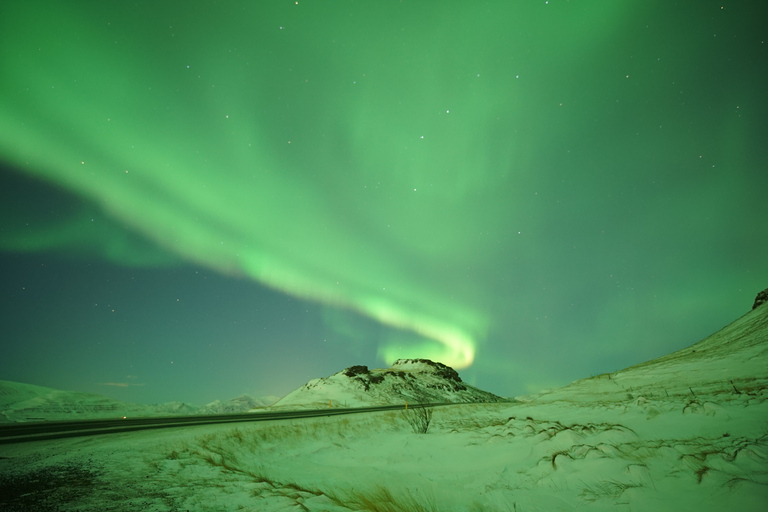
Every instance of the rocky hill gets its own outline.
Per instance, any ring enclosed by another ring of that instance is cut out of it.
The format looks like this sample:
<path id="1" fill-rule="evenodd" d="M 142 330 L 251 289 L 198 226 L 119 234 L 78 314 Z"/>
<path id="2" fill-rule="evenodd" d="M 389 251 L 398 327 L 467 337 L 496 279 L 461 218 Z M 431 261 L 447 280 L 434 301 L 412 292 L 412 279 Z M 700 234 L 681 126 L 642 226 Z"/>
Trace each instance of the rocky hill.
<path id="1" fill-rule="evenodd" d="M 267 409 L 293 409 L 327 407 L 353 407 L 409 403 L 468 402 L 497 402 L 505 399 L 465 383 L 454 369 L 440 363 L 425 359 L 402 359 L 396 361 L 390 368 L 369 370 L 367 366 L 351 366 L 329 377 L 314 379 L 286 396 Z"/>

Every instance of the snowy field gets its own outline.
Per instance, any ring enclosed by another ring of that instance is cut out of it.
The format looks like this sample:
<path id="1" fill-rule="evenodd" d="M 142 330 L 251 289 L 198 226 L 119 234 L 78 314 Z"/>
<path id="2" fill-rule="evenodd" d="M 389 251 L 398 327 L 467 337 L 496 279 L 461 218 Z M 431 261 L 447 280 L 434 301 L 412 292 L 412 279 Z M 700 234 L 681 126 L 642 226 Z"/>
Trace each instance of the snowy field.
<path id="1" fill-rule="evenodd" d="M 762 307 L 694 346 L 661 359 L 611 374 L 601 375 L 515 403 L 463 404 L 435 408 L 428 434 L 415 433 L 405 415 L 419 412 L 397 411 L 223 426 L 189 427 L 0 446 L 2 480 L 3 510 L 160 511 L 526 511 L 762 511 L 768 510 L 768 307 Z"/>
<path id="2" fill-rule="evenodd" d="M 436 510 L 565 511 L 586 507 L 590 510 L 764 510 L 768 499 L 768 409 L 763 395 L 756 400 L 744 395 L 723 405 L 707 399 L 661 400 L 638 399 L 624 403 L 565 406 L 561 404 L 474 404 L 436 408 L 429 434 L 415 434 L 400 411 L 281 422 L 254 423 L 247 426 L 212 426 L 110 435 L 2 446 L 3 463 L 50 481 L 54 488 L 46 494 L 50 503 L 61 503 L 61 510 L 105 511 L 110 510 L 248 510 L 257 511 Z"/>

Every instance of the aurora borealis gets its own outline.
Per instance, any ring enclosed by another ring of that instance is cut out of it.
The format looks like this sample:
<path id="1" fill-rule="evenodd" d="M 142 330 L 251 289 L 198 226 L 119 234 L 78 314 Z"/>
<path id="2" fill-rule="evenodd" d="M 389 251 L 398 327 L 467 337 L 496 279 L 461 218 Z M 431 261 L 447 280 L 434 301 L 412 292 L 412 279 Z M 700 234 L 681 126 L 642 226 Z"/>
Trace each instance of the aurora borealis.
<path id="1" fill-rule="evenodd" d="M 0 365 L 0 378 L 63 388 L 122 393 L 126 399 L 202 401 L 247 392 L 278 394 L 353 364 L 384 365 L 400 357 L 428 357 L 456 367 L 467 380 L 500 395 L 518 394 L 638 363 L 693 343 L 747 311 L 755 292 L 765 288 L 768 239 L 758 221 L 767 185 L 765 8 L 758 2 L 699 2 L 677 7 L 628 2 L 551 2 L 195 2 L 191 3 L 20 2 L 2 7 L 0 18 L 0 158 L 4 163 L 2 225 L 4 330 L 9 352 Z"/>

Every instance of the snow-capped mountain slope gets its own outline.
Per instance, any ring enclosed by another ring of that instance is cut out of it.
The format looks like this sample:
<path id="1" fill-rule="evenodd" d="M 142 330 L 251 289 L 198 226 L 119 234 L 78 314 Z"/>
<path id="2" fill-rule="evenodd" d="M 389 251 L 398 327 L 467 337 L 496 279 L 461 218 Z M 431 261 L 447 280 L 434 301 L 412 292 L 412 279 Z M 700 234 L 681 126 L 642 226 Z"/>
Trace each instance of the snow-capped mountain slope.
<path id="1" fill-rule="evenodd" d="M 717 332 L 689 347 L 659 358 L 615 372 L 577 381 L 563 388 L 544 391 L 535 395 L 518 398 L 524 401 L 534 400 L 538 402 L 558 400 L 579 401 L 625 401 L 634 397 L 660 397 L 718 395 L 723 399 L 735 398 L 768 387 L 768 305 L 757 307 Z"/>
<path id="2" fill-rule="evenodd" d="M 436 408 L 428 434 L 417 433 L 409 419 L 414 409 L 350 415 L 166 429 L 95 437 L 83 442 L 68 439 L 0 445 L 0 481 L 25 483 L 6 486 L 7 502 L 0 492 L 0 510 L 7 503 L 58 504 L 62 509 L 87 511 L 148 509 L 201 510 L 242 509 L 274 512 L 299 508 L 313 512 L 349 512 L 353 510 L 494 511 L 630 511 L 765 512 L 768 494 L 768 305 L 763 305 L 706 339 L 676 353 L 611 374 L 578 381 L 563 388 L 509 403 L 472 403 Z M 328 378 L 314 380 L 282 400 L 286 407 L 323 406 L 346 395 L 347 405 L 362 405 L 361 400 L 403 400 L 420 392 L 439 393 L 442 398 L 485 400 L 486 394 L 475 394 L 449 367 L 421 360 L 400 361 L 390 369 L 369 371 L 364 367 L 351 367 Z M 12 510 L 43 509 L 29 506 Z"/>
<path id="3" fill-rule="evenodd" d="M 0 422 L 11 422 L 92 419 L 130 417 L 168 416 L 202 414 L 221 414 L 242 412 L 274 402 L 274 397 L 257 398 L 245 395 L 222 402 L 216 401 L 201 407 L 181 402 L 172 402 L 157 404 L 142 404 L 126 402 L 91 393 L 65 391 L 36 385 L 0 380 Z"/>
<path id="4" fill-rule="evenodd" d="M 409 403 L 466 402 L 492 402 L 505 401 L 500 397 L 474 387 L 463 382 L 456 371 L 444 364 L 425 359 L 402 359 L 396 361 L 390 368 L 369 370 L 366 366 L 352 366 L 326 378 L 314 379 L 286 396 L 268 409 L 316 408 L 321 407 L 352 407 Z"/>
<path id="5" fill-rule="evenodd" d="M 196 414 L 229 414 L 243 412 L 256 408 L 268 406 L 276 402 L 280 398 L 276 396 L 256 397 L 245 394 L 228 400 L 222 401 L 217 400 L 203 406 L 196 411 Z"/>
<path id="6" fill-rule="evenodd" d="M 84 419 L 134 416 L 140 411 L 144 414 L 146 406 L 124 402 L 99 395 L 90 393 L 64 391 L 46 387 L 8 381 L 0 381 L 0 421 L 10 422 L 23 421 Z"/>

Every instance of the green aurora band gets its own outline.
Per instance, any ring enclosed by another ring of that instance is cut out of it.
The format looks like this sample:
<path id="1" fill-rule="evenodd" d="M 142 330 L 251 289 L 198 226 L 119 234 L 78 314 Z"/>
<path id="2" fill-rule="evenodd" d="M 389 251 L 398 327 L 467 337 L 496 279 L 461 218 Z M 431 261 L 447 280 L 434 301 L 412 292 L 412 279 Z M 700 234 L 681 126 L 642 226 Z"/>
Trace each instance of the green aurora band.
<path id="1" fill-rule="evenodd" d="M 184 260 L 254 280 L 287 293 L 356 311 L 416 336 L 381 347 L 382 358 L 427 357 L 460 368 L 469 366 L 493 319 L 485 290 L 494 283 L 494 267 L 535 259 L 526 247 L 513 244 L 522 225 L 537 225 L 527 190 L 514 179 L 546 151 L 548 138 L 572 124 L 546 125 L 541 109 L 558 110 L 544 84 L 556 84 L 561 73 L 578 67 L 575 57 L 605 45 L 632 13 L 623 2 L 598 2 L 584 9 L 501 2 L 483 10 L 470 2 L 428 3 L 347 2 L 234 2 L 217 7 L 204 2 L 180 11 L 175 3 L 8 2 L 0 12 L 1 78 L 0 103 L 0 157 L 22 171 L 65 188 L 106 213 L 115 225 L 96 232 L 88 212 L 73 216 L 66 224 L 7 234 L 2 250 L 31 251 L 75 244 L 122 263 L 155 265 Z M 137 235 L 162 248 L 163 256 L 131 242 Z M 545 71 L 534 81 L 523 75 L 534 64 Z"/>
<path id="2" fill-rule="evenodd" d="M 10 4 L 3 8 L 2 155 L 24 171 L 56 183 L 92 201 L 116 221 L 184 259 L 224 272 L 244 275 L 284 292 L 361 312 L 385 324 L 416 333 L 421 341 L 382 347 L 381 356 L 388 361 L 404 356 L 430 357 L 460 369 L 471 364 L 489 318 L 472 303 L 479 287 L 461 270 L 494 250 L 489 240 L 508 234 L 498 219 L 504 212 L 506 175 L 518 151 L 506 135 L 524 103 L 512 84 L 512 68 L 489 74 L 496 54 L 479 63 L 476 48 L 462 48 L 461 39 L 470 38 L 474 26 L 461 24 L 466 11 L 439 16 L 426 7 L 360 7 L 346 1 L 327 5 L 234 3 L 227 9 L 200 2 L 186 13 L 155 2 L 105 6 L 102 2 Z M 79 222 L 40 233 L 41 240 L 25 235 L 7 239 L 4 249 L 27 250 L 67 243 L 89 229 L 86 215 Z M 108 229 L 82 243 L 92 248 L 115 247 L 109 258 L 134 263 L 140 258 L 113 237 L 125 238 L 119 229 Z M 482 237 L 480 232 L 495 224 L 497 233 Z M 496 38 L 506 37 L 506 28 L 498 24 Z"/>

